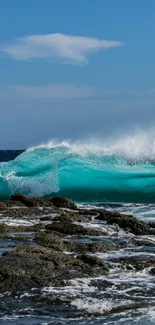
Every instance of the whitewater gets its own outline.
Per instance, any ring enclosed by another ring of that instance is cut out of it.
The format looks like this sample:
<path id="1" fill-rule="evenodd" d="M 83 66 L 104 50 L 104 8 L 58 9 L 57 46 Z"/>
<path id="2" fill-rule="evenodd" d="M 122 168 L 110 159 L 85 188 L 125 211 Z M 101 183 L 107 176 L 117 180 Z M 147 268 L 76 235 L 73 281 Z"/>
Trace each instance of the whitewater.
<path id="1" fill-rule="evenodd" d="M 92 139 L 80 141 L 66 141 L 58 142 L 54 141 L 34 147 L 29 148 L 13 160 L 0 163 L 0 199 L 8 199 L 12 194 L 19 193 L 23 193 L 30 196 L 46 197 L 58 195 L 67 196 L 78 202 L 88 203 L 95 202 L 114 202 L 155 203 L 155 134 L 152 132 L 140 132 L 133 135 L 118 137 L 114 139 Z"/>

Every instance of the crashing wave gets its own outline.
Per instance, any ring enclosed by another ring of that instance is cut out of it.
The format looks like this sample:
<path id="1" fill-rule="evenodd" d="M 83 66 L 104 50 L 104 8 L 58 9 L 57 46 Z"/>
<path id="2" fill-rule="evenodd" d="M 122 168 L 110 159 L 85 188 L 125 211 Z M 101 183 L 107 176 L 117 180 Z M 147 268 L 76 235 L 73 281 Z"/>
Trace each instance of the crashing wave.
<path id="1" fill-rule="evenodd" d="M 119 138 L 114 141 L 110 140 L 105 141 L 101 140 L 93 140 L 77 142 L 51 142 L 36 147 L 30 148 L 12 161 L 0 163 L 0 198 L 7 198 L 12 194 L 19 192 L 31 196 L 40 196 L 63 195 L 68 196 L 77 201 L 88 202 L 155 202 L 155 139 L 152 134 L 139 133 L 133 136 Z"/>

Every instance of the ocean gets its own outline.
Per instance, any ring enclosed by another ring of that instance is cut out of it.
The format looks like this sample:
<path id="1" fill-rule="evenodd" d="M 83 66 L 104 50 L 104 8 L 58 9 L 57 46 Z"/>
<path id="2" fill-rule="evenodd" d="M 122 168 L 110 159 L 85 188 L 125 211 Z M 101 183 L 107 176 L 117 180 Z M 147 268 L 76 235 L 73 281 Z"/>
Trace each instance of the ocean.
<path id="1" fill-rule="evenodd" d="M 134 215 L 137 219 L 147 222 L 153 222 L 155 218 L 155 141 L 146 136 L 138 135 L 110 141 L 86 141 L 73 143 L 65 141 L 60 143 L 52 142 L 25 150 L 0 151 L 0 200 L 7 200 L 12 194 L 21 193 L 31 197 L 67 196 L 75 201 L 79 208 L 92 209 L 105 209 L 122 213 Z M 93 220 L 87 222 L 83 222 L 83 226 L 98 229 L 104 229 L 107 233 L 106 238 L 99 238 L 99 241 L 105 240 L 109 243 L 116 244 L 122 242 L 122 249 L 93 253 L 104 260 L 111 268 L 109 274 L 95 278 L 76 278 L 67 283 L 65 287 L 50 287 L 42 288 L 42 296 L 48 299 L 52 297 L 70 302 L 69 306 L 42 304 L 36 303 L 34 299 L 36 288 L 23 294 L 17 293 L 12 297 L 7 293 L 0 296 L 1 303 L 0 310 L 0 324 L 15 325 L 48 325 L 52 324 L 85 325 L 132 325 L 150 325 L 155 324 L 155 278 L 150 272 L 150 267 L 135 270 L 131 262 L 131 267 L 122 269 L 119 264 L 121 259 L 130 258 L 147 260 L 155 259 L 155 235 L 136 236 L 115 226 L 104 224 L 99 221 Z M 133 241 L 138 241 L 138 245 L 133 245 Z M 79 243 L 85 239 L 78 238 Z M 7 217 L 3 222 L 9 222 Z M 32 297 L 28 301 L 27 297 Z"/>

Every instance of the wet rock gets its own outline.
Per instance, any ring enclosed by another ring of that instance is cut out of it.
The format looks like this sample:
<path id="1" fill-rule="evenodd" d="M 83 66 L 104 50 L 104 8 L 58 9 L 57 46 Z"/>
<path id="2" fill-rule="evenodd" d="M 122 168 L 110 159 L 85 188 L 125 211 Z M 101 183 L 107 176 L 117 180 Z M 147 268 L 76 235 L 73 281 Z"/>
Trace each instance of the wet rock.
<path id="1" fill-rule="evenodd" d="M 11 200 L 16 201 L 18 201 L 29 207 L 32 207 L 36 206 L 36 200 L 35 200 L 32 198 L 30 198 L 22 194 L 16 194 L 11 196 Z"/>
<path id="2" fill-rule="evenodd" d="M 55 197 L 48 200 L 49 201 L 56 207 L 59 208 L 67 208 L 73 210 L 77 210 L 77 206 L 76 205 L 71 199 L 64 197 Z"/>
<path id="3" fill-rule="evenodd" d="M 33 287 L 48 285 L 52 279 L 55 275 L 51 268 L 53 264 L 51 262 L 47 262 L 39 259 L 31 259 L 30 256 L 26 258 L 27 257 L 19 257 L 15 256 L 9 257 L 5 257 L 1 258 L 0 263 L 0 292 L 4 292 L 8 291 L 12 292 L 14 290 L 26 290 Z"/>
<path id="4" fill-rule="evenodd" d="M 44 199 L 36 197 L 31 198 L 26 196 L 22 194 L 16 194 L 11 196 L 11 200 L 16 202 L 20 202 L 26 206 L 27 207 L 31 208 L 36 207 L 40 208 L 45 207 L 53 207 L 53 211 L 55 211 L 53 203 L 50 201 L 52 200 Z M 39 211 L 39 210 L 40 209 L 36 210 Z M 41 209 L 40 213 L 42 211 Z"/>
<path id="5" fill-rule="evenodd" d="M 55 231 L 59 232 L 63 234 L 72 235 L 77 235 L 98 236 L 103 236 L 105 233 L 99 230 L 94 229 L 90 228 L 84 228 L 83 226 L 71 223 L 72 222 L 65 221 L 63 222 L 54 222 L 46 226 L 46 229 L 50 231 Z"/>
<path id="6" fill-rule="evenodd" d="M 75 277 L 96 276 L 107 274 L 108 270 L 107 266 L 98 258 L 85 255 L 80 255 L 80 257 L 76 257 L 71 254 L 66 254 L 63 252 L 54 249 L 48 248 L 38 245 L 20 245 L 13 251 L 9 252 L 5 252 L 0 260 L 0 292 L 16 290 L 26 290 L 29 288 L 48 286 L 52 284 L 61 283 L 67 279 L 74 279 Z"/>
<path id="7" fill-rule="evenodd" d="M 7 206 L 4 202 L 0 202 L 0 211 L 4 211 L 7 207 Z"/>
<path id="8" fill-rule="evenodd" d="M 98 209 L 79 209 L 79 213 L 82 215 L 87 216 L 96 216 L 101 212 L 104 210 Z"/>
<path id="9" fill-rule="evenodd" d="M 25 207 L 22 203 L 18 201 L 6 200 L 5 201 L 1 201 L 0 204 L 0 210 L 2 210 L 2 211 L 6 209 L 18 207 L 21 208 Z"/>
<path id="10" fill-rule="evenodd" d="M 155 228 L 155 222 L 148 222 L 148 224 L 151 228 Z"/>
<path id="11" fill-rule="evenodd" d="M 108 243 L 103 243 L 97 242 L 82 244 L 84 243 L 76 243 L 73 241 L 66 243 L 67 247 L 67 249 L 73 252 L 82 253 L 91 253 L 102 252 L 106 252 L 111 250 L 120 249 L 116 245 Z"/>
<path id="12" fill-rule="evenodd" d="M 37 243 L 38 244 L 46 247 L 47 248 L 51 248 L 58 251 L 63 251 L 67 248 L 66 247 L 61 238 L 55 234 L 54 233 L 50 234 L 42 232 L 41 232 L 37 234 L 36 233 L 36 237 L 35 239 Z"/>
<path id="13" fill-rule="evenodd" d="M 136 235 L 145 235 L 150 233 L 150 228 L 147 223 L 144 222 L 136 219 L 135 217 L 129 215 L 125 215 L 113 212 L 105 211 L 103 211 L 99 213 L 99 214 L 96 218 L 97 220 L 101 220 L 105 221 L 109 224 L 116 224 L 121 228 L 122 228 L 127 231 L 131 232 Z"/>
<path id="14" fill-rule="evenodd" d="M 1 223 L 0 226 L 0 234 L 6 232 L 8 232 L 10 228 L 8 227 L 10 226 L 5 225 L 7 224 Z"/>
<path id="15" fill-rule="evenodd" d="M 67 250 L 73 252 L 75 252 L 79 254 L 83 254 L 88 252 L 89 251 L 88 246 L 87 244 L 78 243 L 70 242 L 66 242 Z"/>
<path id="16" fill-rule="evenodd" d="M 150 259 L 152 258 L 148 259 L 144 259 L 144 257 L 139 258 L 132 256 L 134 257 L 130 256 L 132 257 L 123 257 L 119 259 L 119 262 L 122 263 L 122 266 L 129 270 L 135 269 L 137 271 L 144 270 L 142 269 L 148 268 L 154 265 L 155 265 L 155 259 Z"/>
<path id="17" fill-rule="evenodd" d="M 91 220 L 91 219 L 85 216 L 80 215 L 77 213 L 62 213 L 61 215 L 54 218 L 54 221 L 65 222 L 86 222 Z"/>
<path id="18" fill-rule="evenodd" d="M 13 276 L 15 276 L 15 271 L 13 271 L 9 268 L 7 264 L 3 262 L 2 264 L 0 261 L 0 281 L 4 281 L 7 280 Z"/>
<path id="19" fill-rule="evenodd" d="M 56 197 L 48 199 L 38 198 L 37 197 L 31 198 L 26 196 L 22 194 L 16 194 L 11 196 L 11 200 L 13 201 L 20 202 L 26 206 L 29 207 L 48 207 L 52 206 L 58 208 L 66 208 L 74 210 L 78 209 L 77 208 L 76 204 L 70 199 L 63 197 Z"/>
<path id="20" fill-rule="evenodd" d="M 83 262 L 92 266 L 92 267 L 96 266 L 94 267 L 98 266 L 101 267 L 106 271 L 104 272 L 108 272 L 109 270 L 106 264 L 99 258 L 95 256 L 92 256 L 85 254 L 78 256 L 79 259 L 83 261 Z"/>
<path id="21" fill-rule="evenodd" d="M 108 243 L 105 243 L 95 242 L 88 245 L 88 250 L 92 253 L 100 252 L 104 252 L 116 249 L 116 245 Z"/>
<path id="22" fill-rule="evenodd" d="M 72 265 L 72 257 L 65 254 L 52 249 L 47 248 L 39 245 L 19 245 L 15 250 L 10 252 L 7 252 L 3 255 L 7 256 L 11 256 L 22 257 L 28 258 L 29 257 L 36 260 L 40 259 L 41 260 L 49 261 L 53 262 L 53 265 L 56 266 L 63 268 L 64 264 L 66 266 Z"/>
<path id="23" fill-rule="evenodd" d="M 154 276 L 155 276 L 155 268 L 153 268 L 150 270 L 150 274 Z"/>
<path id="24" fill-rule="evenodd" d="M 12 239 L 12 235 L 11 234 L 15 232 L 18 233 L 24 232 L 25 233 L 30 232 L 34 233 L 32 232 L 37 232 L 44 229 L 45 227 L 45 225 L 41 223 L 37 223 L 39 224 L 35 224 L 31 226 L 10 226 L 6 224 L 0 224 L 0 237 L 5 235 L 5 238 L 9 238 L 11 237 Z"/>
<path id="25" fill-rule="evenodd" d="M 40 220 L 41 221 L 43 222 L 50 221 L 50 223 L 53 219 L 53 217 L 51 216 L 43 216 L 45 217 L 41 217 Z"/>
<path id="26" fill-rule="evenodd" d="M 127 245 L 128 247 L 131 246 L 154 246 L 155 244 L 154 242 L 148 239 L 140 239 L 140 240 L 137 238 L 133 238 L 129 244 Z"/>

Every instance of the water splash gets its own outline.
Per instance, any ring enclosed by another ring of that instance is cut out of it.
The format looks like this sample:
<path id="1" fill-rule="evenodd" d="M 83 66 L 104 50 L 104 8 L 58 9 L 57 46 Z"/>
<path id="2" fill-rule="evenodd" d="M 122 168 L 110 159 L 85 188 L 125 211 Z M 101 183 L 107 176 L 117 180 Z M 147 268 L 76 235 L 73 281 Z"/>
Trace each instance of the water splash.
<path id="1" fill-rule="evenodd" d="M 93 139 L 75 142 L 66 141 L 60 142 L 53 141 L 36 147 L 30 148 L 14 160 L 7 163 L 0 163 L 0 197 L 6 198 L 14 193 L 21 192 L 31 196 L 67 195 L 77 201 L 88 202 L 118 201 L 121 202 L 155 202 L 155 138 L 153 132 L 147 133 L 140 133 L 115 139 L 115 141 L 111 139 L 105 140 L 101 139 L 97 140 Z"/>

